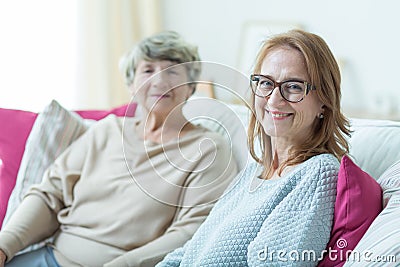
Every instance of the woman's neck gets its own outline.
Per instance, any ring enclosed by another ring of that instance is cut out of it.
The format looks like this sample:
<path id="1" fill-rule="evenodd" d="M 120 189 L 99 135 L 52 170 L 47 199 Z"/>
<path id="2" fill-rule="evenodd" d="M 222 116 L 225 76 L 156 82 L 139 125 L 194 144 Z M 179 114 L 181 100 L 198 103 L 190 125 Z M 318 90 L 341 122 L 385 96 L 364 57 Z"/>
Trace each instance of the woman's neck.
<path id="1" fill-rule="evenodd" d="M 272 139 L 271 140 L 271 148 L 270 146 L 272 158 L 271 167 L 271 168 L 264 179 L 278 179 L 282 177 L 287 174 L 291 170 L 293 166 L 286 166 L 279 175 L 278 170 L 282 165 L 289 157 L 289 153 L 291 146 L 288 142 L 282 142 L 282 140 L 278 140 L 274 138 Z"/>
<path id="2" fill-rule="evenodd" d="M 275 142 L 271 142 L 271 155 L 273 156 L 272 159 L 273 160 L 272 163 L 273 167 L 276 169 L 284 162 L 288 159 L 289 155 L 290 146 Z"/>
<path id="3" fill-rule="evenodd" d="M 175 114 L 165 117 L 160 116 L 156 114 L 149 113 L 148 115 L 142 116 L 142 120 L 139 122 L 139 126 L 136 128 L 139 130 L 138 134 L 142 139 L 151 141 L 157 143 L 164 143 L 177 138 L 181 137 L 191 130 L 195 128 L 195 126 L 186 120 L 182 113 Z"/>

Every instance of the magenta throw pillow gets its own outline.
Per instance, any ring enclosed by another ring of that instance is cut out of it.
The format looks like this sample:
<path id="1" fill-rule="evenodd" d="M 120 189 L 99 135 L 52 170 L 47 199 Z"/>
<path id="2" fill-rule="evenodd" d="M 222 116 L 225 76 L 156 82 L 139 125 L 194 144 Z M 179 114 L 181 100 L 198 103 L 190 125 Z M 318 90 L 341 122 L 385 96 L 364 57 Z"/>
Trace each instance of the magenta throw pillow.
<path id="1" fill-rule="evenodd" d="M 327 248 L 327 252 L 324 257 L 317 266 L 343 266 L 346 261 L 346 252 L 349 253 L 349 250 L 353 250 L 374 220 L 382 210 L 382 191 L 379 185 L 369 174 L 365 172 L 352 161 L 348 156 L 344 156 L 341 161 L 338 177 L 337 188 L 337 194 L 334 211 L 334 221 L 330 239 Z"/>
<path id="2" fill-rule="evenodd" d="M 102 119 L 111 114 L 113 114 L 119 117 L 127 116 L 128 117 L 133 117 L 135 114 L 136 109 L 137 105 L 136 103 L 132 103 L 125 105 L 109 110 L 84 110 L 74 111 L 78 114 L 83 118 L 87 119 L 98 120 Z"/>
<path id="3" fill-rule="evenodd" d="M 6 213 L 9 198 L 16 182 L 16 179 L 25 148 L 25 144 L 38 114 L 33 112 L 18 110 L 0 108 L 0 184 L 0 230 Z M 108 110 L 86 110 L 74 111 L 82 117 L 86 119 L 99 120 L 111 114 L 121 117 L 123 116 L 134 117 L 137 105 L 136 103 L 132 103 Z"/>
<path id="4" fill-rule="evenodd" d="M 25 111 L 0 108 L 0 123 L 1 127 L 0 134 L 0 225 L 1 227 L 5 215 L 8 202 L 11 192 L 15 185 L 17 175 L 19 167 L 25 147 L 25 144 L 37 116 L 36 113 Z"/>

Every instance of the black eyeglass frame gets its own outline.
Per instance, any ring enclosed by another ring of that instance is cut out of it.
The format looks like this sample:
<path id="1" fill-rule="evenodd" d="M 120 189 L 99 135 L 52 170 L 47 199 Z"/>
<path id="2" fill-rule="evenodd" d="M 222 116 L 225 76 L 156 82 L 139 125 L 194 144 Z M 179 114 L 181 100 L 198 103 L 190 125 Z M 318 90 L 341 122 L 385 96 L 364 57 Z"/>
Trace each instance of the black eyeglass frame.
<path id="1" fill-rule="evenodd" d="M 265 75 L 259 74 L 251 74 L 250 77 L 250 87 L 251 87 L 254 94 L 259 97 L 265 97 L 263 98 L 270 96 L 277 87 L 279 87 L 279 91 L 283 99 L 284 99 L 289 102 L 293 103 L 297 103 L 302 101 L 308 93 L 312 90 L 316 90 L 316 87 L 306 81 L 297 79 L 291 79 L 280 82 L 275 81 L 269 77 Z M 288 82 L 297 82 L 304 83 L 306 89 L 301 99 L 297 101 L 293 101 L 286 99 L 282 91 L 283 91 L 282 84 L 283 84 Z M 252 82 L 259 82 L 259 78 L 261 77 L 266 78 L 272 82 L 274 87 L 268 95 L 259 95 L 256 93 L 257 89 L 256 87 L 255 89 Z"/>

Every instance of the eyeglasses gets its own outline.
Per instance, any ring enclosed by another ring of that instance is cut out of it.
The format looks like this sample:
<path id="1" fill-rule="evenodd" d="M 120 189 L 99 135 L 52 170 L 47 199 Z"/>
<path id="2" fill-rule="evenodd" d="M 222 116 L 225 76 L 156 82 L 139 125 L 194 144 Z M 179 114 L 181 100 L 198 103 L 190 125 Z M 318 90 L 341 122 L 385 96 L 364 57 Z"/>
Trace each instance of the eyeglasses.
<path id="1" fill-rule="evenodd" d="M 270 96 L 275 88 L 278 87 L 281 95 L 285 100 L 292 103 L 296 103 L 302 101 L 307 94 L 312 90 L 316 90 L 316 87 L 312 85 L 305 81 L 294 79 L 289 80 L 281 82 L 277 82 L 273 80 L 266 76 L 259 74 L 253 74 L 250 76 L 251 86 L 252 90 L 256 96 L 262 97 L 266 97 Z"/>

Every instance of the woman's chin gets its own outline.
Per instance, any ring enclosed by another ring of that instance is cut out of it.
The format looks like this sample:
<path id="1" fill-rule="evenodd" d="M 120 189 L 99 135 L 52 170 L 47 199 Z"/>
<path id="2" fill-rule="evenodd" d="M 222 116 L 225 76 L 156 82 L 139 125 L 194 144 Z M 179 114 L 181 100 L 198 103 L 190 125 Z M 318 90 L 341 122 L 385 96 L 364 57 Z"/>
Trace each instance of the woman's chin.
<path id="1" fill-rule="evenodd" d="M 149 108 L 149 113 L 151 113 L 160 116 L 165 117 L 171 114 L 175 107 L 170 105 L 166 105 L 158 103 L 155 104 Z"/>
<path id="2" fill-rule="evenodd" d="M 263 126 L 263 127 L 265 134 L 271 137 L 281 137 L 285 135 L 287 135 L 288 131 L 290 130 L 289 127 L 284 127 L 281 125 L 268 124 L 267 126 Z"/>

